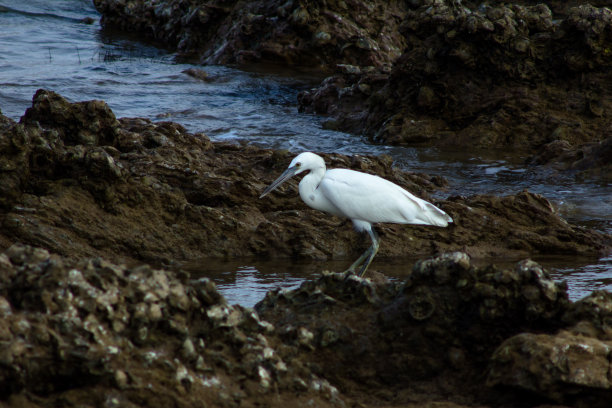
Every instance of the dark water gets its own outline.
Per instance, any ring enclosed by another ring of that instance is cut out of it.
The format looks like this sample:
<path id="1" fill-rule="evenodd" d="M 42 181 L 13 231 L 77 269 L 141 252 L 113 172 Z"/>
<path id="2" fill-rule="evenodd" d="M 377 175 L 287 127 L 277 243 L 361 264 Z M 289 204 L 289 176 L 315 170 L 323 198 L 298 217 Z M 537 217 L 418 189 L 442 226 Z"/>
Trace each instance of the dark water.
<path id="1" fill-rule="evenodd" d="M 361 137 L 321 129 L 322 118 L 297 113 L 296 96 L 300 90 L 315 86 L 321 80 L 312 74 L 251 67 L 245 70 L 216 66 L 203 67 L 178 61 L 171 52 L 134 36 L 100 29 L 98 14 L 88 0 L 23 1 L 0 1 L 0 108 L 5 115 L 17 120 L 30 105 L 33 94 L 40 88 L 53 90 L 73 101 L 100 99 L 106 101 L 118 117 L 136 116 L 175 121 L 194 131 L 206 132 L 213 140 L 239 140 L 267 147 L 288 149 L 295 152 L 309 150 L 355 154 L 390 154 L 401 168 L 445 176 L 450 182 L 449 190 L 438 193 L 439 198 L 453 194 L 471 195 L 480 193 L 511 194 L 525 189 L 542 194 L 552 201 L 560 214 L 571 222 L 612 233 L 612 186 L 594 181 L 576 182 L 571 175 L 559 176 L 541 169 L 531 169 L 522 165 L 524 158 L 510 152 L 463 153 L 372 145 Z M 199 271 L 214 278 L 230 301 L 252 306 L 266 291 L 276 286 L 291 287 L 322 268 L 342 270 L 347 264 L 281 263 L 243 260 L 203 266 Z M 549 258 L 543 261 L 557 277 L 568 279 L 572 298 L 579 298 L 596 288 L 612 289 L 612 256 L 597 259 Z M 399 279 L 415 260 L 386 260 L 378 257 L 372 267 Z M 188 68 L 202 68 L 207 74 L 207 80 L 198 80 L 184 73 Z M 93 24 L 85 24 L 84 18 L 93 18 Z"/>
<path id="2" fill-rule="evenodd" d="M 287 290 L 297 288 L 304 279 L 317 278 L 321 270 L 342 271 L 346 269 L 352 260 L 321 262 L 298 262 L 254 260 L 236 260 L 232 262 L 218 262 L 207 260 L 205 268 L 195 262 L 185 267 L 195 275 L 207 276 L 215 281 L 219 290 L 223 293 L 230 303 L 236 303 L 250 307 L 262 299 L 267 291 L 280 287 Z M 577 300 L 597 289 L 612 291 L 612 256 L 599 259 L 567 257 L 535 257 L 534 259 L 547 269 L 555 280 L 567 280 L 570 299 Z M 414 264 L 419 258 L 407 257 L 399 259 L 376 259 L 370 269 L 384 274 L 392 280 L 401 280 L 409 274 Z M 492 261 L 500 268 L 513 268 L 518 260 L 496 259 Z M 492 263 L 490 259 L 472 260 L 477 265 L 483 266 Z"/>

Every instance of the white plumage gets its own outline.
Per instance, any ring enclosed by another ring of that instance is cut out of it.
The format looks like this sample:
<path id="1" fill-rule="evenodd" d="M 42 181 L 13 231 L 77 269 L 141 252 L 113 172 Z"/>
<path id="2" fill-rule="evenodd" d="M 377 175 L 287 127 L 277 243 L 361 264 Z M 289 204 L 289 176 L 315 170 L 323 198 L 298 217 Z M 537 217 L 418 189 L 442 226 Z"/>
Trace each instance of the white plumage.
<path id="1" fill-rule="evenodd" d="M 347 169 L 336 169 L 326 170 L 324 159 L 314 153 L 304 152 L 294 158 L 286 171 L 263 192 L 260 198 L 271 192 L 291 177 L 305 171 L 310 172 L 299 182 L 299 192 L 303 201 L 312 208 L 351 219 L 357 231 L 367 231 L 372 240 L 372 246 L 347 269 L 354 272 L 356 267 L 363 263 L 360 273 L 362 277 L 379 248 L 379 240 L 371 223 L 386 222 L 404 224 L 430 225 L 444 227 L 453 221 L 449 215 L 432 204 L 413 195 L 399 186 L 381 177 Z"/>

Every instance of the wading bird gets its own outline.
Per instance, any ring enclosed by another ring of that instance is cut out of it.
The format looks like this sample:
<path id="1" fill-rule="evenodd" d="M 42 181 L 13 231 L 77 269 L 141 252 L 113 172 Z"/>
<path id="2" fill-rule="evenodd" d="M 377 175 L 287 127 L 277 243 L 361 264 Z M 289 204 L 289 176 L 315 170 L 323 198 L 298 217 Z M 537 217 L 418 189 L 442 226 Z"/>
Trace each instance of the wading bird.
<path id="1" fill-rule="evenodd" d="M 327 169 L 323 158 L 311 152 L 304 152 L 294 158 L 286 171 L 264 190 L 260 197 L 261 198 L 277 188 L 293 176 L 303 172 L 310 172 L 299 182 L 299 194 L 303 201 L 309 206 L 315 209 L 351 219 L 356 230 L 360 232 L 367 231 L 373 243 L 347 270 L 353 272 L 361 265 L 360 276 L 363 276 L 379 248 L 379 239 L 371 223 L 386 222 L 404 224 L 430 225 L 444 227 L 453 221 L 449 215 L 432 204 L 413 195 L 399 186 L 381 177 L 347 169 Z"/>

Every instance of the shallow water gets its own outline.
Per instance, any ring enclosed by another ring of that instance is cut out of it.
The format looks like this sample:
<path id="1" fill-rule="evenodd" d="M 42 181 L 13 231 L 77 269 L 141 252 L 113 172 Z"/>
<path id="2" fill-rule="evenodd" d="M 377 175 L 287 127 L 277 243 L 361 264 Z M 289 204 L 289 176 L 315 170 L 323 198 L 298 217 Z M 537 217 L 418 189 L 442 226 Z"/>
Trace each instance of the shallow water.
<path id="1" fill-rule="evenodd" d="M 310 150 L 351 154 L 390 154 L 395 160 L 396 165 L 409 170 L 442 175 L 450 181 L 449 189 L 437 193 L 438 197 L 487 193 L 502 195 L 515 193 L 525 189 L 542 194 L 551 200 L 561 215 L 572 222 L 612 233 L 612 186 L 595 181 L 577 182 L 569 175 L 560 176 L 541 169 L 531 169 L 522 165 L 524 157 L 505 151 L 480 153 L 468 152 L 446 152 L 431 148 L 423 149 L 371 145 L 362 137 L 321 129 L 324 118 L 297 113 L 296 96 L 299 91 L 315 86 L 320 79 L 313 74 L 258 67 L 247 70 L 216 66 L 203 67 L 178 61 L 172 53 L 134 36 L 101 29 L 98 15 L 89 0 L 17 1 L 0 1 L 0 108 L 5 115 L 17 120 L 31 104 L 32 95 L 40 88 L 50 89 L 73 101 L 100 99 L 106 101 L 118 117 L 135 116 L 179 122 L 191 131 L 204 132 L 214 140 L 247 141 L 261 146 L 299 151 Z M 231 302 L 252 305 L 269 289 L 281 285 L 285 287 L 295 285 L 323 268 L 341 270 L 347 265 L 309 264 L 233 261 L 211 267 L 209 261 L 199 271 L 213 278 Z M 545 262 L 557 278 L 567 278 L 572 298 L 576 299 L 596 288 L 612 288 L 612 261 L 609 256 L 598 259 L 553 258 Z M 388 260 L 377 258 L 373 267 L 390 276 L 400 278 L 414 260 Z M 190 68 L 201 68 L 208 74 L 206 80 L 195 79 L 182 71 Z M 87 17 L 94 19 L 93 25 L 82 22 Z"/>
<path id="2" fill-rule="evenodd" d="M 219 290 L 231 304 L 240 304 L 246 307 L 252 307 L 263 298 L 268 291 L 278 288 L 287 290 L 296 288 L 306 279 L 316 279 L 322 270 L 328 270 L 338 272 L 345 270 L 352 260 L 340 261 L 318 262 L 305 261 L 297 262 L 282 260 L 267 261 L 263 260 L 237 260 L 226 262 L 205 260 L 206 262 L 194 262 L 183 266 L 183 269 L 190 271 L 193 278 L 208 277 L 216 283 Z M 599 259 L 593 258 L 558 257 L 535 257 L 534 259 L 547 269 L 554 280 L 565 280 L 568 285 L 569 298 L 574 301 L 584 297 L 594 290 L 605 290 L 612 291 L 612 256 Z M 392 280 L 401 280 L 411 273 L 414 263 L 420 258 L 410 258 L 380 259 L 376 258 L 369 270 L 381 273 Z M 498 268 L 514 268 L 518 260 L 500 259 L 483 259 L 471 261 L 476 265 L 483 266 L 493 262 Z"/>

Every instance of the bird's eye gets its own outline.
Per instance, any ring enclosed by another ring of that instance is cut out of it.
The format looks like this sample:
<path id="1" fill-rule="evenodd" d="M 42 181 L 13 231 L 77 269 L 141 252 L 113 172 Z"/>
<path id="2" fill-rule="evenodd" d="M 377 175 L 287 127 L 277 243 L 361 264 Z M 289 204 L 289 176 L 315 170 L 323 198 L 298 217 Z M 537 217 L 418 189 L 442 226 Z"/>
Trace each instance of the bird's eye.
<path id="1" fill-rule="evenodd" d="M 295 166 L 297 167 L 300 167 L 301 165 L 301 163 L 299 162 L 298 163 L 297 162 Z"/>

